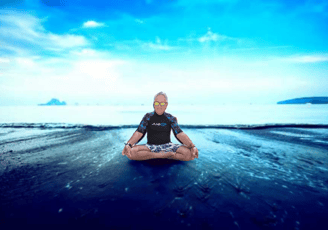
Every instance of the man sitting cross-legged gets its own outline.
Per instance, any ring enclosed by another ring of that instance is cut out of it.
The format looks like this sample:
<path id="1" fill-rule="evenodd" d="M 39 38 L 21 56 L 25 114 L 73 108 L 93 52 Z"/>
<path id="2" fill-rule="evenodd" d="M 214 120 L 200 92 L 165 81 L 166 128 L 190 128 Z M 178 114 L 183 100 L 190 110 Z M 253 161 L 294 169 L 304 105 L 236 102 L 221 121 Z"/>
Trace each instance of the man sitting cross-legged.
<path id="1" fill-rule="evenodd" d="M 146 114 L 143 118 L 138 128 L 125 146 L 122 152 L 122 155 L 127 155 L 128 158 L 132 160 L 145 160 L 157 158 L 165 158 L 184 161 L 189 161 L 198 158 L 198 151 L 189 138 L 180 128 L 177 123 L 177 119 L 170 114 L 165 112 L 168 104 L 166 94 L 162 92 L 155 95 L 153 104 L 155 111 Z M 182 145 L 174 144 L 170 141 L 170 134 L 172 128 L 175 136 Z M 148 140 L 146 145 L 134 145 L 137 143 L 143 138 L 147 131 L 147 138 Z"/>

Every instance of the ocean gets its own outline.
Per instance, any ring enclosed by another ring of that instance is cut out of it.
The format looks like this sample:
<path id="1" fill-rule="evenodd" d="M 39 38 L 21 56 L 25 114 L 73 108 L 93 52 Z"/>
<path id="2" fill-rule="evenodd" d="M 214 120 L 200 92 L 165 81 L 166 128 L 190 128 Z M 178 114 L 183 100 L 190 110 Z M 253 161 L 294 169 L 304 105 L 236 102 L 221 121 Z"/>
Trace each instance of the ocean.
<path id="1" fill-rule="evenodd" d="M 211 106 L 207 105 L 197 106 L 193 106 L 169 105 L 166 111 L 176 117 L 179 125 L 220 125 L 224 126 L 239 125 L 264 125 L 269 124 L 273 125 L 280 124 L 328 124 L 328 105 L 313 105 L 309 104 L 295 105 L 276 105 L 215 105 Z M 152 106 L 2 106 L 0 109 L 0 124 L 19 124 L 29 123 L 40 124 L 42 123 L 82 125 L 105 126 L 139 125 L 144 115 L 148 112 L 153 112 Z"/>

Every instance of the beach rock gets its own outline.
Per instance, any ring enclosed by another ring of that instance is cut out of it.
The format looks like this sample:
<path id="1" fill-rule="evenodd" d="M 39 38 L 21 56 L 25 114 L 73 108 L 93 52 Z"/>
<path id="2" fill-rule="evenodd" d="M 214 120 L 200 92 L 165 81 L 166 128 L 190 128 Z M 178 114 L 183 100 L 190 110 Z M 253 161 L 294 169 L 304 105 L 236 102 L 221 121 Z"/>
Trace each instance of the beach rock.
<path id="1" fill-rule="evenodd" d="M 328 97 L 307 97 L 303 98 L 299 98 L 291 99 L 283 101 L 280 101 L 276 103 L 278 104 L 308 104 L 306 103 L 313 104 L 328 104 Z"/>
<path id="2" fill-rule="evenodd" d="M 48 103 L 44 104 L 37 104 L 40 106 L 47 106 L 62 105 L 66 105 L 66 102 L 64 101 L 60 102 L 58 99 L 55 98 L 51 99 Z"/>

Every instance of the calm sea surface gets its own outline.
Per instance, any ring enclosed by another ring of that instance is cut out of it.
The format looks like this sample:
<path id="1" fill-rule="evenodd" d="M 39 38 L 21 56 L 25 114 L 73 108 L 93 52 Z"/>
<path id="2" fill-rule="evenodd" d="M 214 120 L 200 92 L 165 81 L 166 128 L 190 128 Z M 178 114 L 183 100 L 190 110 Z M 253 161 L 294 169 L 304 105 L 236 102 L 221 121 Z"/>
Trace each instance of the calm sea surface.
<path id="1" fill-rule="evenodd" d="M 287 123 L 298 124 L 328 124 L 328 105 L 309 105 L 227 105 L 205 106 L 185 106 L 169 105 L 166 111 L 178 118 L 178 123 L 185 125 L 224 125 L 247 124 L 283 124 Z M 154 111 L 152 106 L 2 106 L 0 109 L 0 123 L 62 123 L 77 124 L 100 125 L 138 125 L 146 113 Z"/>

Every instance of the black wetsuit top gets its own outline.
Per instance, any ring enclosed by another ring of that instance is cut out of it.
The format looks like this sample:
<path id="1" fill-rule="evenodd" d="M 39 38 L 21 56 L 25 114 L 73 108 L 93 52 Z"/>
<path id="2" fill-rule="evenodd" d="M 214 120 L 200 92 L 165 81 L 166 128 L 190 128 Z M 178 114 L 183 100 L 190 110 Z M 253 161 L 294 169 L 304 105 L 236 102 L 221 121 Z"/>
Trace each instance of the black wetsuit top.
<path id="1" fill-rule="evenodd" d="M 171 142 L 170 137 L 171 127 L 173 130 L 173 132 L 177 140 L 182 144 L 183 144 L 177 137 L 176 135 L 182 132 L 182 131 L 178 125 L 177 120 L 177 119 L 170 114 L 165 112 L 161 115 L 158 115 L 154 110 L 153 112 L 147 113 L 143 118 L 139 126 L 136 131 L 137 131 L 143 134 L 143 135 L 140 139 L 136 144 L 142 140 L 146 133 L 147 131 L 147 144 L 153 144 L 157 145 L 164 144 Z"/>

